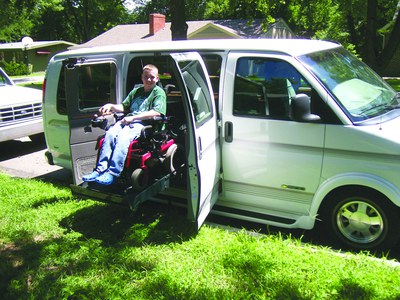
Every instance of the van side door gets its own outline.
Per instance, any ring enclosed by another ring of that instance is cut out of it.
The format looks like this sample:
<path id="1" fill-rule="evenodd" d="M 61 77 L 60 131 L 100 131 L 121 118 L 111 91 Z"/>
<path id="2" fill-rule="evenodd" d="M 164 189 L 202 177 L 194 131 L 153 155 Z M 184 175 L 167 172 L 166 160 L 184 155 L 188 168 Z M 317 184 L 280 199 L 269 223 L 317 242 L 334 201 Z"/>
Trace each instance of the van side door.
<path id="1" fill-rule="evenodd" d="M 267 55 L 252 53 L 229 53 L 225 83 L 224 104 L 222 118 L 224 134 L 222 148 L 224 177 L 222 202 L 226 205 L 232 207 L 245 204 L 248 210 L 278 224 L 293 224 L 299 216 L 308 214 L 312 197 L 319 185 L 321 174 L 326 124 L 322 121 L 318 123 L 313 122 L 301 123 L 292 120 L 290 114 L 290 105 L 292 97 L 301 93 L 307 93 L 314 104 L 318 97 L 312 87 L 300 73 L 294 59 L 273 54 Z"/>
<path id="2" fill-rule="evenodd" d="M 180 72 L 181 84 L 186 93 L 186 107 L 188 119 L 187 123 L 188 129 L 188 137 L 186 143 L 189 181 L 188 184 L 188 217 L 193 220 L 197 220 L 197 226 L 200 227 L 209 213 L 218 196 L 218 190 L 220 167 L 220 152 L 217 122 L 217 116 L 212 89 L 206 68 L 203 61 L 198 53 L 178 53 L 171 55 L 176 62 Z"/>

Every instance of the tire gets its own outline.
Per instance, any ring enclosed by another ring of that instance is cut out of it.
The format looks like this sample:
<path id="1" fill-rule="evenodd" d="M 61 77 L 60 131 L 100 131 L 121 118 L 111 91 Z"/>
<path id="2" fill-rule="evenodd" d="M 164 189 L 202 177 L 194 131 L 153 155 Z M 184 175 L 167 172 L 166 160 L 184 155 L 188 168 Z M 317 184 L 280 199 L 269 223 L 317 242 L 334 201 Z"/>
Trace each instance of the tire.
<path id="1" fill-rule="evenodd" d="M 167 149 L 165 158 L 163 162 L 163 166 L 164 170 L 168 173 L 175 174 L 176 170 L 174 163 L 174 159 L 177 148 L 178 148 L 176 144 L 173 144 Z"/>
<path id="2" fill-rule="evenodd" d="M 142 191 L 148 184 L 148 172 L 140 168 L 134 170 L 131 176 L 132 184 L 133 189 L 136 191 Z"/>
<path id="3" fill-rule="evenodd" d="M 393 204 L 383 195 L 373 190 L 361 189 L 353 186 L 353 188 L 344 190 L 329 196 L 321 214 L 323 225 L 328 237 L 334 237 L 342 247 L 360 250 L 373 250 L 388 249 L 393 246 L 399 241 L 400 235 L 398 229 L 400 225 L 399 216 L 399 208 Z"/>

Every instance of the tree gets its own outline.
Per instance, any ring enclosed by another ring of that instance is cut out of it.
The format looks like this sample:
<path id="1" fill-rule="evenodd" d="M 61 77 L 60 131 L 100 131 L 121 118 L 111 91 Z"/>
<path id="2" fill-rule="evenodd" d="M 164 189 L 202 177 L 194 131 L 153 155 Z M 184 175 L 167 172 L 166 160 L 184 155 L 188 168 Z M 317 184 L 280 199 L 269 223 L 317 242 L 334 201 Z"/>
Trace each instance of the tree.
<path id="1" fill-rule="evenodd" d="M 171 32 L 172 40 L 186 40 L 187 38 L 187 34 L 188 26 L 186 22 L 185 11 L 185 1 L 183 0 L 170 0 L 171 23 Z"/>
<path id="2" fill-rule="evenodd" d="M 32 21 L 32 11 L 30 7 L 20 1 L 16 0 L 1 0 L 0 3 L 1 7 L 0 14 L 0 42 L 11 42 L 20 41 L 22 37 L 30 35 L 30 32 L 34 25 Z"/>
<path id="3" fill-rule="evenodd" d="M 397 5 L 396 9 L 393 15 L 392 21 L 388 24 L 388 28 L 392 27 L 391 30 L 388 41 L 384 46 L 381 52 L 376 56 L 374 61 L 370 63 L 378 72 L 382 74 L 394 55 L 398 50 L 400 46 L 400 0 Z M 369 51 L 373 51 L 373 49 L 369 49 Z"/>

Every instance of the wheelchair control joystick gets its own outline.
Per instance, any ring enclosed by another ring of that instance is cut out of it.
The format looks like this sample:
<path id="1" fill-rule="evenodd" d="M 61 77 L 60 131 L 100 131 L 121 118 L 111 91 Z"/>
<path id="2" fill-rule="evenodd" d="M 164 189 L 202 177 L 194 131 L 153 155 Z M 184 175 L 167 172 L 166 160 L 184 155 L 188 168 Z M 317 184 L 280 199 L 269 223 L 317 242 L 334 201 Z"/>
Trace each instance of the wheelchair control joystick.
<path id="1" fill-rule="evenodd" d="M 99 116 L 96 114 L 95 114 L 92 119 L 91 122 L 92 127 L 97 127 L 105 130 L 107 127 L 108 123 L 107 118 L 106 118 L 103 116 Z"/>

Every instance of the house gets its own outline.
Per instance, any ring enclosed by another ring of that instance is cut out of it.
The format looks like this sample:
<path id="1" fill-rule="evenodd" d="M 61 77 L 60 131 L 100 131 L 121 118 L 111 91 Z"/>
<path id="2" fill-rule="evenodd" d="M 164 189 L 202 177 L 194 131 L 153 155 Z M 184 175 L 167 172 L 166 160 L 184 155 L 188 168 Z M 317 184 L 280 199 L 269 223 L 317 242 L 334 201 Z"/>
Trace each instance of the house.
<path id="1" fill-rule="evenodd" d="M 233 39 L 254 38 L 293 38 L 296 36 L 283 19 L 278 19 L 275 23 L 271 24 L 264 31 L 263 26 L 263 20 L 259 19 L 253 20 L 247 20 L 239 19 L 237 20 L 215 20 L 193 21 L 187 21 L 188 28 L 187 35 L 187 39 L 206 39 L 229 38 Z M 131 43 L 154 42 L 167 41 L 171 40 L 171 22 L 165 22 L 165 16 L 161 14 L 151 14 L 149 17 L 149 24 L 134 24 L 120 25 L 116 26 L 102 34 L 83 44 L 71 47 L 70 49 L 85 48 L 90 47 Z"/>
<path id="2" fill-rule="evenodd" d="M 76 44 L 64 41 L 34 41 L 30 38 L 24 38 L 21 42 L 7 43 L 0 44 L 0 61 L 4 61 L 9 62 L 14 61 L 20 63 L 24 63 L 30 66 L 31 69 L 30 72 L 38 72 L 45 71 L 49 60 L 52 56 L 59 52 L 65 51 L 70 47 L 76 45 Z"/>

